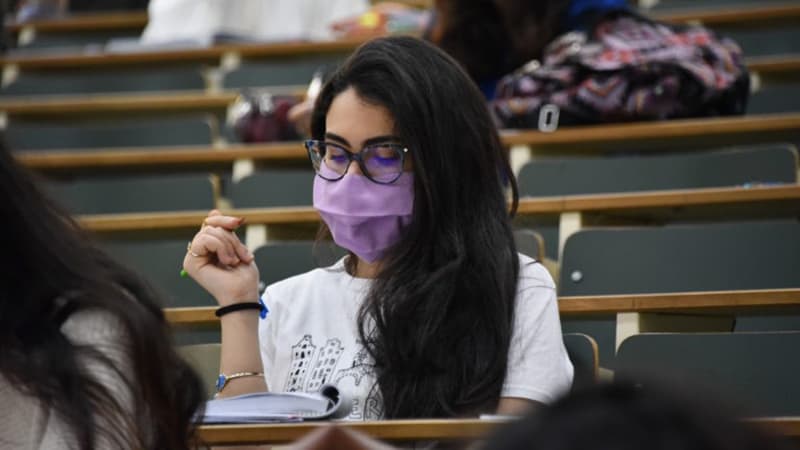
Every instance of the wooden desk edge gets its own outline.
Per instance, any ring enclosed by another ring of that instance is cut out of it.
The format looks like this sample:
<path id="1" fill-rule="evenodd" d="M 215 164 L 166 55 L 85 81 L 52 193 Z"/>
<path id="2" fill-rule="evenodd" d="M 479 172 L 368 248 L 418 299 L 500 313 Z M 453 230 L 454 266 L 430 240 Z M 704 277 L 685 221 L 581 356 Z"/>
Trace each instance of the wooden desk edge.
<path id="1" fill-rule="evenodd" d="M 5 25 L 7 31 L 15 33 L 27 28 L 31 28 L 39 32 L 88 31 L 93 31 L 99 29 L 110 29 L 115 30 L 137 28 L 144 28 L 148 21 L 148 14 L 146 10 L 138 11 L 71 14 L 55 18 L 23 22 L 12 21 Z"/>
<path id="2" fill-rule="evenodd" d="M 776 308 L 792 306 L 800 306 L 800 288 L 792 289 L 775 289 L 728 291 L 689 292 L 656 294 L 610 295 L 586 296 L 562 296 L 558 298 L 559 314 L 564 317 L 598 314 L 613 314 L 623 312 L 688 312 L 764 308 Z M 164 308 L 166 320 L 174 326 L 184 327 L 218 325 L 218 319 L 214 314 L 216 307 L 196 307 Z"/>
<path id="3" fill-rule="evenodd" d="M 157 167 L 181 164 L 220 164 L 231 163 L 237 159 L 255 159 L 261 161 L 307 161 L 300 141 L 288 141 L 262 144 L 236 144 L 219 148 L 208 146 L 184 147 L 131 147 L 97 151 L 98 150 L 77 149 L 73 151 L 55 150 L 35 150 L 19 151 L 15 153 L 18 159 L 30 167 L 43 170 L 52 170 L 69 168 L 116 167 Z M 544 133 L 528 130 L 501 130 L 501 137 L 505 146 L 575 145 L 594 142 L 607 143 L 622 139 L 661 140 L 672 138 L 689 138 L 707 134 L 711 130 L 718 134 L 726 132 L 735 134 L 759 132 L 789 132 L 793 130 L 800 132 L 800 113 L 788 114 L 776 114 L 730 118 L 703 119 L 651 123 L 621 124 L 564 128 L 554 133 Z M 236 97 L 229 92 L 224 101 L 232 102 Z"/>
<path id="4" fill-rule="evenodd" d="M 606 295 L 588 296 L 559 296 L 558 301 L 560 315 L 564 317 L 597 314 L 611 314 L 623 312 L 632 312 L 705 311 L 762 308 L 776 308 L 790 306 L 800 306 L 800 288 L 786 289 L 741 290 L 731 291 L 684 292 L 657 294 Z"/>
<path id="5" fill-rule="evenodd" d="M 519 215 L 542 214 L 558 214 L 571 211 L 587 212 L 629 210 L 640 208 L 658 209 L 688 206 L 755 203 L 769 201 L 800 202 L 800 185 L 780 185 L 749 188 L 737 187 L 689 190 L 657 191 L 649 193 L 530 198 L 520 200 Z M 85 227 L 96 232 L 110 232 L 187 229 L 195 227 L 206 217 L 208 211 L 172 211 L 158 212 L 81 215 L 77 219 Z M 275 207 L 231 209 L 228 213 L 246 218 L 249 224 L 279 225 L 317 223 L 320 219 L 318 212 L 311 206 Z"/>
<path id="6" fill-rule="evenodd" d="M 376 439 L 397 441 L 451 439 L 472 439 L 483 436 L 506 421 L 471 419 L 422 419 L 419 420 L 358 421 L 309 422 L 285 424 L 231 425 L 202 425 L 198 427 L 197 434 L 205 443 L 214 445 L 282 443 L 293 441 L 322 426 L 332 426 L 345 427 L 368 435 Z"/>
<path id="7" fill-rule="evenodd" d="M 223 425 L 200 425 L 196 431 L 197 436 L 209 445 L 264 444 L 273 444 L 291 442 L 320 427 L 329 426 L 346 427 L 378 439 L 399 441 L 449 439 L 473 439 L 488 435 L 491 431 L 510 422 L 505 420 L 453 419 L 394 420 L 357 422 L 329 421 L 282 424 Z M 746 418 L 742 420 L 787 437 L 800 437 L 800 417 L 764 417 L 760 418 Z"/>

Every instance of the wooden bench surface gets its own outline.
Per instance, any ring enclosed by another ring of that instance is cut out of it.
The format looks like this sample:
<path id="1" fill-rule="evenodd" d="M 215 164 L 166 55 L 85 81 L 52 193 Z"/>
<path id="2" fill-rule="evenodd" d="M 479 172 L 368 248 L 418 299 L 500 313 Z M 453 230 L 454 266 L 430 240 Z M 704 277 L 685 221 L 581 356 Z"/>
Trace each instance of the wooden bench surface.
<path id="1" fill-rule="evenodd" d="M 762 290 L 719 291 L 652 294 L 607 295 L 589 296 L 564 296 L 558 298 L 559 312 L 562 318 L 577 317 L 588 315 L 609 314 L 631 312 L 707 313 L 720 314 L 746 311 L 751 312 L 773 311 L 787 308 L 797 310 L 800 305 L 800 289 L 768 289 Z M 180 307 L 164 309 L 166 318 L 173 326 L 186 327 L 199 327 L 218 326 L 219 320 L 214 314 L 216 307 Z"/>
<path id="2" fill-rule="evenodd" d="M 494 429 L 507 422 L 500 420 L 461 419 L 420 419 L 418 420 L 397 420 L 350 422 L 313 422 L 278 424 L 242 424 L 220 425 L 202 425 L 198 427 L 197 434 L 206 444 L 214 445 L 278 444 L 294 441 L 322 426 L 334 426 L 345 427 L 363 433 L 380 440 L 399 441 L 453 439 L 473 439 L 485 436 Z M 744 420 L 765 428 L 775 433 L 794 439 L 800 437 L 800 417 L 766 417 Z"/>
<path id="3" fill-rule="evenodd" d="M 161 64 L 190 63 L 218 64 L 225 55 L 234 54 L 245 59 L 264 59 L 319 54 L 348 54 L 367 40 L 363 38 L 349 38 L 329 41 L 319 41 L 315 42 L 301 41 L 274 43 L 258 43 L 228 44 L 199 48 L 172 49 L 122 52 L 63 53 L 31 54 L 20 53 L 0 58 L 0 65 L 13 65 L 23 70 L 66 69 L 90 69 L 100 67 L 107 68 Z"/>
<path id="4" fill-rule="evenodd" d="M 573 127 L 565 127 L 549 134 L 533 130 L 501 130 L 501 139 L 506 146 L 524 145 L 539 150 L 556 151 L 560 154 L 590 154 L 615 149 L 623 145 L 636 148 L 643 152 L 700 148 L 702 142 L 708 141 L 715 146 L 739 144 L 748 139 L 767 141 L 789 140 L 800 137 L 800 113 L 791 113 L 718 118 L 694 119 Z M 236 160 L 243 159 L 279 164 L 299 164 L 308 161 L 301 141 L 259 144 L 238 144 L 216 149 L 210 146 L 188 147 L 117 148 L 105 150 L 40 150 L 15 152 L 16 157 L 30 168 L 42 171 L 105 170 L 109 169 L 138 170 L 157 168 L 188 168 L 211 167 L 226 169 Z M 228 98 L 223 96 L 208 99 L 206 106 L 214 106 L 221 109 Z M 171 107 L 177 109 L 197 106 L 184 99 L 176 98 Z M 123 111 L 132 111 L 136 104 L 127 107 L 123 103 L 113 105 Z"/>
<path id="5" fill-rule="evenodd" d="M 763 202 L 771 211 L 777 203 L 800 211 L 800 185 L 786 185 L 693 189 L 612 194 L 602 194 L 525 198 L 520 200 L 518 216 L 556 214 L 567 212 L 607 212 L 644 210 L 667 209 L 693 207 L 729 206 L 736 207 L 750 205 L 756 211 Z M 96 232 L 112 232 L 193 229 L 206 217 L 208 211 L 177 211 L 169 212 L 106 214 L 80 216 L 79 221 L 87 228 Z M 302 207 L 259 208 L 226 210 L 228 214 L 245 217 L 248 224 L 263 224 L 270 225 L 316 223 L 320 220 L 318 212 L 310 206 Z"/>
<path id="6" fill-rule="evenodd" d="M 231 425 L 205 425 L 198 427 L 197 434 L 206 444 L 215 445 L 272 444 L 291 442 L 322 426 L 334 426 L 345 427 L 368 435 L 376 439 L 396 441 L 453 439 L 474 439 L 484 436 L 504 421 L 472 419 L 427 419 L 423 420 L 398 420 L 347 422 L 312 422 L 279 424 Z"/>
<path id="7" fill-rule="evenodd" d="M 7 32 L 16 33 L 25 28 L 31 28 L 39 32 L 74 32 L 93 31 L 103 29 L 114 30 L 143 29 L 148 22 L 148 15 L 146 11 L 125 11 L 121 12 L 112 12 L 90 13 L 70 15 L 58 18 L 44 19 L 20 23 L 11 21 L 6 27 Z"/>
<path id="8" fill-rule="evenodd" d="M 0 65 L 12 64 L 22 69 L 66 68 L 83 68 L 137 64 L 151 64 L 173 62 L 216 62 L 225 54 L 235 53 L 244 58 L 268 58 L 281 56 L 326 53 L 348 53 L 364 42 L 362 38 L 323 42 L 305 42 L 221 45 L 204 48 L 178 49 L 128 53 L 106 53 L 29 55 L 19 54 L 0 58 Z M 674 23 L 700 22 L 706 25 L 751 26 L 774 20 L 788 20 L 800 18 L 800 5 L 788 2 L 784 4 L 757 6 L 731 6 L 724 8 L 703 8 L 675 11 L 656 12 L 652 17 Z M 7 28 L 14 33 L 26 27 L 41 32 L 76 32 L 98 30 L 144 28 L 147 20 L 146 12 L 80 15 L 24 24 L 12 24 Z"/>
<path id="9" fill-rule="evenodd" d="M 35 56 L 8 56 L 0 59 L 2 65 L 14 65 L 23 70 L 33 70 L 77 68 L 93 69 L 97 67 L 108 67 L 155 64 L 194 63 L 217 64 L 225 54 L 236 54 L 243 58 L 262 58 L 332 53 L 348 53 L 366 41 L 362 39 L 345 39 L 335 41 L 310 43 L 306 42 L 292 42 L 286 43 L 223 45 L 205 48 L 179 50 L 175 49 L 153 52 L 109 53 L 95 53 L 83 55 L 63 54 L 51 54 Z M 800 58 L 796 55 L 772 55 L 748 58 L 746 62 L 750 70 L 765 75 L 797 72 Z"/>
<path id="10" fill-rule="evenodd" d="M 757 6 L 739 5 L 727 5 L 711 8 L 705 7 L 657 12 L 650 15 L 654 18 L 673 23 L 688 23 L 699 22 L 707 26 L 717 26 L 721 25 L 730 26 L 757 26 L 762 22 L 777 20 L 796 19 L 800 18 L 800 6 L 795 2 L 788 2 L 781 4 L 761 5 Z"/>
<path id="11" fill-rule="evenodd" d="M 574 127 L 566 127 L 551 133 L 543 133 L 536 130 L 503 130 L 500 134 L 505 145 L 524 145 L 561 150 L 572 147 L 571 151 L 590 153 L 604 149 L 615 148 L 621 144 L 634 142 L 642 145 L 635 147 L 640 151 L 645 152 L 667 148 L 676 149 L 672 145 L 706 139 L 720 145 L 727 143 L 741 143 L 741 138 L 761 134 L 779 135 L 783 133 L 795 134 L 800 132 L 800 113 L 786 113 L 784 114 L 773 114 L 695 119 L 690 119 Z M 574 147 L 579 144 L 588 144 L 580 149 Z"/>
<path id="12" fill-rule="evenodd" d="M 91 94 L 13 97 L 0 100 L 0 110 L 11 116 L 29 118 L 73 119 L 79 116 L 106 116 L 110 114 L 127 114 L 156 112 L 161 113 L 188 111 L 203 111 L 214 110 L 223 111 L 239 96 L 237 91 L 229 91 L 217 93 L 190 91 L 124 94 Z"/>

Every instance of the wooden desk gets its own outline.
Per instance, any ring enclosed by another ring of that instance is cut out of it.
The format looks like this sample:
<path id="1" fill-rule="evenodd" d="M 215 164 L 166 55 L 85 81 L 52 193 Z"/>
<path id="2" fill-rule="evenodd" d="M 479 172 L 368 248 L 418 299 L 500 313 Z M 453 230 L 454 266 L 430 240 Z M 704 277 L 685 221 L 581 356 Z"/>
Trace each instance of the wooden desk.
<path id="1" fill-rule="evenodd" d="M 218 93 L 196 92 L 177 92 L 143 93 L 135 94 L 101 94 L 69 95 L 18 97 L 0 100 L 0 110 L 13 117 L 23 118 L 73 120 L 79 117 L 106 117 L 110 115 L 128 115 L 150 113 L 162 114 L 180 112 L 215 111 L 223 112 L 238 97 L 238 92 L 231 91 Z"/>
<path id="2" fill-rule="evenodd" d="M 244 59 L 265 59 L 320 54 L 348 54 L 367 40 L 362 38 L 351 38 L 331 41 L 309 42 L 257 43 L 218 45 L 204 48 L 170 49 L 151 51 L 125 52 L 95 52 L 82 54 L 68 53 L 53 53 L 32 55 L 18 54 L 0 58 L 0 64 L 7 66 L 12 65 L 21 70 L 80 69 L 113 68 L 118 67 L 186 63 L 218 64 L 225 55 L 235 55 Z"/>
<path id="3" fill-rule="evenodd" d="M 608 194 L 554 197 L 525 198 L 520 201 L 518 215 L 555 215 L 567 212 L 591 212 L 622 213 L 631 216 L 638 210 L 645 210 L 649 216 L 655 210 L 672 210 L 676 208 L 701 207 L 750 207 L 755 215 L 763 208 L 785 207 L 792 211 L 800 211 L 800 185 L 774 186 L 738 187 Z M 111 214 L 79 216 L 79 221 L 90 230 L 97 232 L 113 232 L 194 229 L 207 216 L 207 211 L 170 212 Z M 248 224 L 280 225 L 317 223 L 320 215 L 310 206 L 296 207 L 237 209 L 226 211 L 232 215 L 246 217 Z"/>
<path id="4" fill-rule="evenodd" d="M 148 19 L 147 11 L 127 11 L 125 12 L 112 12 L 77 14 L 56 18 L 37 20 L 22 23 L 12 22 L 6 26 L 6 30 L 12 33 L 17 33 L 26 28 L 30 28 L 38 32 L 58 32 L 62 33 L 104 30 L 117 30 L 142 29 L 146 26 Z"/>
<path id="5" fill-rule="evenodd" d="M 152 169 L 164 169 L 209 168 L 229 170 L 234 161 L 241 159 L 250 159 L 255 161 L 277 165 L 290 164 L 308 164 L 308 155 L 301 142 L 292 141 L 260 144 L 237 144 L 219 148 L 207 146 L 189 147 L 157 147 L 119 148 L 104 150 L 59 150 L 14 152 L 17 159 L 25 165 L 36 170 L 48 172 L 102 171 L 110 169 L 132 171 Z"/>
<path id="6" fill-rule="evenodd" d="M 651 210 L 698 207 L 748 205 L 758 209 L 762 202 L 770 202 L 770 208 L 777 203 L 787 205 L 792 209 L 800 208 L 800 185 L 794 184 L 772 186 L 732 187 L 693 189 L 681 189 L 662 191 L 644 191 L 625 193 L 578 195 L 546 197 L 529 197 L 520 199 L 518 215 L 557 214 L 568 212 L 579 212 L 590 213 L 595 212 L 610 213 L 635 214 L 636 210 Z"/>
<path id="7" fill-rule="evenodd" d="M 100 232 L 150 231 L 157 230 L 184 229 L 195 229 L 207 215 L 209 211 L 187 211 L 179 212 L 137 213 L 89 215 L 79 217 L 79 221 L 91 231 Z M 320 218 L 316 210 L 310 207 L 292 207 L 272 208 L 227 210 L 228 213 L 246 217 L 248 224 L 263 224 L 270 225 L 315 223 L 319 222 Z"/>
<path id="8" fill-rule="evenodd" d="M 796 2 L 790 3 L 788 1 L 784 4 L 749 6 L 726 5 L 714 8 L 697 8 L 658 12 L 651 14 L 653 18 L 672 23 L 688 23 L 699 22 L 706 26 L 756 26 L 763 22 L 775 20 L 795 19 L 800 18 L 800 6 Z"/>
<path id="9" fill-rule="evenodd" d="M 800 55 L 781 55 L 779 56 L 768 56 L 752 57 L 747 59 L 747 63 L 748 69 L 752 72 L 757 73 L 763 77 L 779 77 L 783 76 L 796 75 L 800 74 Z"/>
<path id="10" fill-rule="evenodd" d="M 716 146 L 741 144 L 745 142 L 765 142 L 780 140 L 791 140 L 800 136 L 800 113 L 790 113 L 697 119 L 689 119 L 588 126 L 566 127 L 551 133 L 543 133 L 536 130 L 501 130 L 501 136 L 504 144 L 509 146 L 518 145 L 530 146 L 538 151 L 551 151 L 561 155 L 566 151 L 572 154 L 591 154 L 600 151 L 612 151 L 633 150 L 644 153 L 684 148 L 690 149 L 708 145 Z"/>
<path id="11" fill-rule="evenodd" d="M 719 291 L 652 294 L 587 296 L 564 296 L 558 298 L 559 312 L 563 318 L 602 314 L 661 312 L 698 314 L 703 313 L 726 314 L 737 312 L 750 312 L 773 311 L 783 309 L 797 309 L 800 305 L 800 289 L 768 289 L 762 290 Z M 174 326 L 183 327 L 217 327 L 220 321 L 214 314 L 216 307 L 182 307 L 178 308 L 164 308 L 166 319 Z"/>
<path id="12" fill-rule="evenodd" d="M 454 439 L 473 439 L 485 436 L 494 428 L 506 422 L 499 421 L 472 419 L 449 420 L 441 419 L 429 419 L 427 420 L 396 420 L 353 422 L 333 422 L 335 426 L 346 427 L 380 440 L 396 441 Z M 331 422 L 307 422 L 291 424 L 223 425 L 204 425 L 199 427 L 197 434 L 206 444 L 213 445 L 276 444 L 291 442 L 320 427 L 331 424 Z"/>
<path id="13" fill-rule="evenodd" d="M 611 314 L 629 312 L 637 313 L 656 312 L 685 313 L 705 313 L 726 314 L 736 312 L 748 312 L 800 307 L 800 289 L 767 289 L 760 290 L 716 291 L 655 294 L 584 296 L 567 296 L 559 297 L 559 310 L 562 317 L 572 317 L 584 315 Z"/>
<path id="14" fill-rule="evenodd" d="M 452 420 L 430 419 L 428 420 L 398 420 L 355 422 L 336 422 L 334 426 L 346 427 L 380 440 L 399 441 L 451 439 L 473 439 L 485 436 L 494 429 L 507 422 L 472 419 Z M 329 425 L 331 422 L 308 422 L 296 424 L 221 425 L 205 425 L 198 427 L 197 434 L 206 444 L 213 445 L 278 444 L 294 441 L 319 427 Z M 744 420 L 790 438 L 800 438 L 800 417 L 767 417 Z"/>

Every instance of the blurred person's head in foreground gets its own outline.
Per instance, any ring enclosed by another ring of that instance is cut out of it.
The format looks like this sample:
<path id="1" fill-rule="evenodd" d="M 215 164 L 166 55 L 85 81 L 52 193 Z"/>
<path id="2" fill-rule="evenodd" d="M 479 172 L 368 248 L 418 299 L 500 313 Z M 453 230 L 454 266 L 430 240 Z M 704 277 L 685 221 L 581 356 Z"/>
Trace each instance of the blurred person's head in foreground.
<path id="1" fill-rule="evenodd" d="M 576 390 L 550 406 L 538 410 L 520 420 L 498 429 L 482 448 L 496 450 L 535 449 L 564 450 L 786 450 L 796 448 L 787 441 L 754 424 L 738 418 L 725 404 L 694 391 L 669 388 L 661 384 L 642 385 L 626 381 L 595 385 Z"/>

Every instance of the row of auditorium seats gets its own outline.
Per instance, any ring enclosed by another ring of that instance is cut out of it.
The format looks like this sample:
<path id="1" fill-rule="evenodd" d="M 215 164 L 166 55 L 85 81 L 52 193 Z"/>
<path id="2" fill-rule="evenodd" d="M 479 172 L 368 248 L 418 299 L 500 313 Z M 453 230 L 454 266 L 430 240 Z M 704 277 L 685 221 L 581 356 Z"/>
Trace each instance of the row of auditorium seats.
<path id="1" fill-rule="evenodd" d="M 794 146 L 778 144 L 689 153 L 600 157 L 536 159 L 525 164 L 517 175 L 521 197 L 539 197 L 722 187 L 751 187 L 777 185 L 793 185 L 797 183 L 798 155 Z M 237 208 L 311 206 L 311 180 L 313 173 L 309 167 L 297 168 L 284 168 L 259 169 L 238 181 L 225 186 L 223 191 L 215 193 L 208 174 L 197 174 L 85 176 L 54 183 L 56 195 L 76 214 L 108 214 L 130 212 L 201 210 L 217 206 L 217 193 L 227 199 L 230 206 Z M 524 217 L 525 224 L 536 226 L 547 242 L 547 256 L 558 259 L 558 224 Z"/>
<path id="2" fill-rule="evenodd" d="M 211 66 L 195 64 L 173 65 L 162 65 L 147 67 L 123 67 L 97 70 L 68 69 L 40 71 L 27 71 L 23 69 L 14 80 L 0 89 L 0 97 L 40 96 L 58 94 L 83 94 L 168 91 L 203 91 L 212 86 L 218 89 L 236 89 L 250 87 L 300 85 L 307 83 L 318 68 L 339 65 L 344 56 L 339 53 L 332 55 L 315 55 L 311 57 L 293 57 L 275 58 L 266 62 L 247 62 L 229 72 L 222 72 L 220 76 L 214 77 Z"/>
<path id="3" fill-rule="evenodd" d="M 0 89 L 0 98 L 13 100 L 28 96 L 38 97 L 67 94 L 110 94 L 144 92 L 172 92 L 176 91 L 191 92 L 203 91 L 212 85 L 200 67 L 169 67 L 160 66 L 149 69 L 123 69 L 83 71 L 77 70 L 37 72 L 21 72 L 13 82 Z M 246 64 L 223 77 L 218 89 L 229 91 L 257 87 L 277 87 L 279 92 L 284 93 L 288 90 L 290 94 L 298 91 L 294 86 L 306 84 L 319 67 L 334 66 L 341 58 L 329 57 L 303 58 L 298 61 L 275 61 L 268 63 Z M 797 69 L 784 75 L 766 76 L 754 85 L 754 91 L 747 110 L 751 114 L 777 113 L 797 110 L 800 85 L 797 81 Z"/>
<path id="4" fill-rule="evenodd" d="M 779 220 L 691 225 L 670 225 L 659 227 L 629 227 L 589 229 L 576 232 L 567 239 L 562 260 L 558 290 L 561 296 L 613 295 L 742 290 L 785 289 L 800 288 L 800 277 L 795 269 L 800 266 L 800 224 L 795 221 Z M 179 278 L 178 273 L 187 242 L 183 239 L 129 240 L 109 238 L 106 245 L 116 255 L 128 262 L 168 294 L 172 306 L 212 306 L 214 301 L 191 281 Z M 275 242 L 256 248 L 255 253 L 264 285 L 330 263 L 344 253 L 330 243 L 300 242 Z M 598 341 L 603 364 L 612 364 L 618 331 L 614 314 L 589 317 L 564 317 L 564 331 L 588 333 Z M 800 330 L 800 316 L 780 314 L 739 314 L 734 321 L 715 321 L 730 331 Z M 516 236 L 520 250 L 535 258 L 541 258 L 541 239 L 529 230 L 518 230 Z"/>
<path id="5" fill-rule="evenodd" d="M 234 64 L 224 63 L 223 53 L 209 57 L 203 49 L 197 57 L 191 56 L 193 50 L 164 52 L 159 58 L 149 54 L 140 60 L 107 58 L 85 65 L 78 54 L 71 63 L 68 58 L 57 58 L 51 63 L 32 57 L 4 58 L 4 65 L 16 70 L 7 70 L 0 96 L 6 98 L 35 95 L 173 91 L 196 91 L 226 89 L 233 90 L 256 86 L 304 85 L 319 66 L 333 66 L 341 60 L 354 45 L 350 47 L 320 50 L 306 49 L 303 54 L 275 54 L 268 51 L 261 55 L 251 49 Z M 771 2 L 767 4 L 750 2 L 734 3 L 734 8 L 745 8 L 737 15 L 719 5 L 705 5 L 703 9 L 689 8 L 684 4 L 666 1 L 657 3 L 653 11 L 672 11 L 677 7 L 685 11 L 673 17 L 682 22 L 692 21 L 693 13 L 739 41 L 749 57 L 761 55 L 780 55 L 791 62 L 791 55 L 800 52 L 796 46 L 800 8 L 790 2 Z M 787 71 L 758 77 L 748 111 L 753 114 L 795 111 L 800 108 L 796 101 L 800 99 L 796 67 Z M 738 23 L 730 17 L 743 16 Z M 87 57 L 95 58 L 98 54 L 92 51 Z M 719 12 L 717 16 L 708 12 Z"/>

